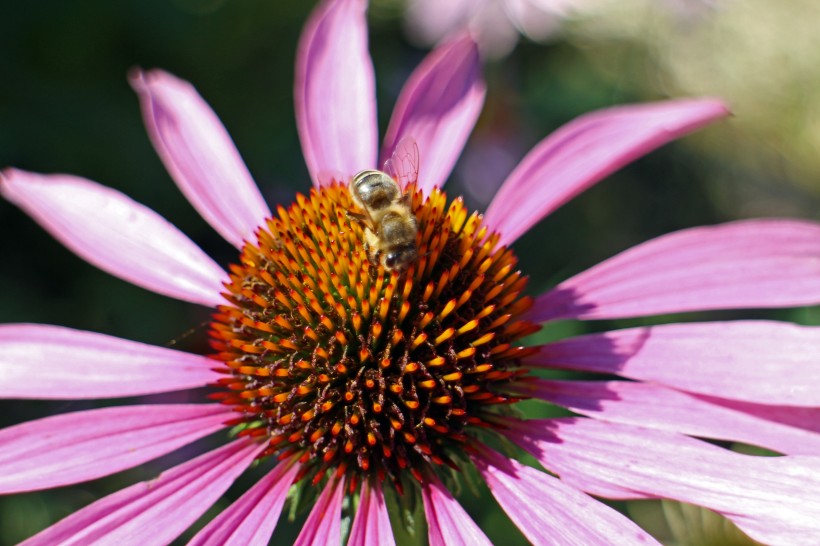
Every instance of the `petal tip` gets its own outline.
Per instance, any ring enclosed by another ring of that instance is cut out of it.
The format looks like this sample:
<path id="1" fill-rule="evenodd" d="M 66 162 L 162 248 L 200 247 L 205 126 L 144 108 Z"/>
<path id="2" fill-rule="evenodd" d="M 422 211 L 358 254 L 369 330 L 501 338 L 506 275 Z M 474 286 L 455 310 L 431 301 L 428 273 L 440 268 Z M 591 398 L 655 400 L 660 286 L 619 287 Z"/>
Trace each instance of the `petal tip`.
<path id="1" fill-rule="evenodd" d="M 134 66 L 128 69 L 126 76 L 129 83 L 134 90 L 139 93 L 143 91 L 147 86 L 145 80 L 146 72 L 141 66 Z"/>
<path id="2" fill-rule="evenodd" d="M 702 97 L 704 98 L 694 99 L 711 109 L 715 118 L 730 117 L 735 115 L 727 101 L 719 97 Z"/>
<path id="3" fill-rule="evenodd" d="M 129 69 L 127 73 L 127 78 L 133 90 L 140 96 L 151 96 L 157 86 L 179 87 L 191 84 L 164 70 L 156 68 L 148 69 L 144 69 L 138 65 Z"/>
<path id="4" fill-rule="evenodd" d="M 13 195 L 15 192 L 14 186 L 19 183 L 21 178 L 25 178 L 33 174 L 13 167 L 6 167 L 0 171 L 0 196 L 14 203 Z"/>

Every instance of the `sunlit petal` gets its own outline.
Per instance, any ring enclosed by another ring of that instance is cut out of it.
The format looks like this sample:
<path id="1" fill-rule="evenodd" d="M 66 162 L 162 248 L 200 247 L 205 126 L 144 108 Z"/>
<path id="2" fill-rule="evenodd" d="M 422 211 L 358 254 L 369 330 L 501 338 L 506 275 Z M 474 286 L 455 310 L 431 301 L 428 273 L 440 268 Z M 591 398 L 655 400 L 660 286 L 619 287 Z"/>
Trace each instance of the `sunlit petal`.
<path id="1" fill-rule="evenodd" d="M 253 239 L 254 231 L 271 213 L 226 130 L 213 111 L 189 83 L 161 70 L 153 70 L 148 72 L 136 71 L 131 76 L 132 85 L 139 95 L 145 122 L 150 138 L 166 167 L 187 199 L 216 231 L 237 248 L 241 248 L 243 241 Z"/>
<path id="2" fill-rule="evenodd" d="M 156 458 L 223 428 L 225 422 L 233 417 L 229 409 L 219 405 L 167 405 L 157 404 L 103 408 L 51 416 L 0 430 L 0 493 L 31 491 L 61 486 L 86 481 L 118 472 Z"/>
<path id="3" fill-rule="evenodd" d="M 324 0 L 311 15 L 302 33 L 297 53 L 295 87 L 295 105 L 297 126 L 306 163 L 314 184 L 318 185 L 321 173 L 338 172 L 344 177 L 349 177 L 361 170 L 376 167 L 376 157 L 378 145 L 374 72 L 368 49 L 366 14 L 367 2 L 363 0 Z"/>
<path id="4" fill-rule="evenodd" d="M 541 321 L 567 318 L 608 319 L 702 310 L 802 306 L 820 303 L 820 224 L 800 221 L 771 219 L 742 221 L 708 227 L 691 228 L 666 235 L 636 246 L 573 277 L 537 298 L 531 314 L 532 320 Z"/>
<path id="5" fill-rule="evenodd" d="M 391 121 L 386 134 L 381 158 L 382 162 L 389 158 L 398 142 L 404 137 L 412 137 L 417 142 L 420 153 L 418 187 L 428 194 L 433 186 L 442 187 L 461 153 L 465 143 L 474 126 L 482 108 L 486 90 L 481 74 L 481 67 L 476 45 L 467 35 L 445 43 L 434 50 L 411 75 L 397 101 Z"/>
<path id="6" fill-rule="evenodd" d="M 59 241 L 86 261 L 113 275 L 154 292 L 186 301 L 211 306 L 223 303 L 220 292 L 226 276 L 220 267 L 183 233 L 156 213 L 117 191 L 78 177 L 66 175 L 41 175 L 8 168 L 0 177 L 0 194 L 21 208 Z"/>
<path id="7" fill-rule="evenodd" d="M 820 392 L 816 387 L 820 382 L 820 328 L 773 321 L 734 321 L 722 322 L 671 324 L 611 331 L 562 340 L 539 347 L 539 352 L 526 358 L 529 365 L 620 375 L 631 379 L 650 381 L 695 393 L 761 404 L 820 407 Z"/>
<path id="8" fill-rule="evenodd" d="M 22 543 L 27 546 L 50 546 L 55 544 L 80 545 L 102 542 L 109 544 L 168 544 L 200 517 L 225 491 L 263 449 L 265 445 L 242 439 L 200 456 L 164 472 L 152 480 L 138 483 L 101 499 L 74 513 Z"/>
<path id="9" fill-rule="evenodd" d="M 620 168 L 666 143 L 681 137 L 729 114 L 727 107 L 718 100 L 678 100 L 639 105 L 619 106 L 584 115 L 566 124 L 535 147 L 521 162 L 505 181 L 486 212 L 485 221 L 490 228 L 501 233 L 500 244 L 509 245 L 543 218 L 574 197 Z"/>
<path id="10" fill-rule="evenodd" d="M 0 324 L 0 396 L 5 398 L 60 399 L 109 398 L 148 394 L 202 387 L 223 376 L 212 370 L 218 363 L 206 357 L 91 332 L 76 330 L 58 326 L 30 324 Z"/>

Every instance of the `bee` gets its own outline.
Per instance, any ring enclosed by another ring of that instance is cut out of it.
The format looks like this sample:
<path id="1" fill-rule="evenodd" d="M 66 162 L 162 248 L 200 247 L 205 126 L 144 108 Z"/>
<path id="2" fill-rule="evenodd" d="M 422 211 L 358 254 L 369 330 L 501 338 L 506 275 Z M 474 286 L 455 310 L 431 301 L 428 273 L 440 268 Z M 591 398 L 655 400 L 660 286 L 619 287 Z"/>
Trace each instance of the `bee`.
<path id="1" fill-rule="evenodd" d="M 380 263 L 388 271 L 402 271 L 418 258 L 416 239 L 418 231 L 417 221 L 411 209 L 409 193 L 405 193 L 405 188 L 417 181 L 419 156 L 417 143 L 411 138 L 407 137 L 399 142 L 391 158 L 385 162 L 384 171 L 372 170 L 361 171 L 352 178 L 349 188 L 354 203 L 362 212 L 349 211 L 347 215 L 364 225 L 365 246 L 371 263 Z"/>

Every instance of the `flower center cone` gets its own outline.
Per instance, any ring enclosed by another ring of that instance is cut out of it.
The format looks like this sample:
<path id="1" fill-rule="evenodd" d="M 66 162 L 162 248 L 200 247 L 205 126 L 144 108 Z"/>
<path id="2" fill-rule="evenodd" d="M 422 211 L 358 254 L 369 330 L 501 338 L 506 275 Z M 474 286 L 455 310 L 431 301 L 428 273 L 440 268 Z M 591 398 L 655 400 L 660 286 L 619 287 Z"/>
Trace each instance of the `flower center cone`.
<path id="1" fill-rule="evenodd" d="M 235 407 L 242 434 L 262 438 L 270 444 L 264 454 L 283 458 L 298 454 L 306 475 L 317 483 L 330 473 L 350 479 L 390 479 L 400 492 L 408 474 L 420 481 L 443 465 L 458 468 L 458 461 L 479 435 L 493 430 L 492 417 L 509 413 L 509 405 L 519 399 L 504 391 L 511 381 L 527 373 L 519 361 L 532 350 L 514 343 L 539 327 L 519 318 L 533 303 L 521 294 L 528 279 L 515 269 L 517 259 L 509 248 L 497 247 L 498 235 L 489 233 L 476 212 L 469 216 L 460 198 L 446 205 L 446 195 L 436 188 L 428 198 L 410 187 L 412 210 L 418 220 L 418 260 L 403 271 L 388 271 L 368 259 L 362 228 L 347 212 L 355 209 L 346 186 L 334 184 L 299 196 L 289 209 L 281 208 L 257 233 L 258 243 L 244 245 L 239 265 L 233 265 L 225 296 L 230 303 L 219 307 L 211 326 L 211 343 L 225 375 L 212 397 Z"/>

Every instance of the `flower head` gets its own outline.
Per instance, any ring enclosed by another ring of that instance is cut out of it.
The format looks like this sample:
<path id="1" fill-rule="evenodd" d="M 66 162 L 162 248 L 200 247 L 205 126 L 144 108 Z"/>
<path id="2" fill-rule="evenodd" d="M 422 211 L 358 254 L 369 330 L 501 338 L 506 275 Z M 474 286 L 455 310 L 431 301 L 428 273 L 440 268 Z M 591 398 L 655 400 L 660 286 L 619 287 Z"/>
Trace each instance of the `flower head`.
<path id="1" fill-rule="evenodd" d="M 255 459 L 270 471 L 194 537 L 193 544 L 267 543 L 293 484 L 313 504 L 297 543 L 339 543 L 343 505 L 354 517 L 347 544 L 392 544 L 386 490 L 401 503 L 422 499 L 432 544 L 481 544 L 489 541 L 454 499 L 448 485 L 473 466 L 515 524 L 533 544 L 646 544 L 654 540 L 632 522 L 586 494 L 615 498 L 671 498 L 707 507 L 726 515 L 756 540 L 792 544 L 818 533 L 819 438 L 814 421 L 820 401 L 812 386 L 820 371 L 813 356 L 820 342 L 817 329 L 766 321 L 677 324 L 606 332 L 528 347 L 522 339 L 548 320 L 629 317 L 692 310 L 800 305 L 820 302 L 820 226 L 788 220 L 751 221 L 686 230 L 640 245 L 560 284 L 534 299 L 523 294 L 528 277 L 517 269 L 513 243 L 544 216 L 632 159 L 727 114 L 719 100 L 678 101 L 608 109 L 575 120 L 538 145 L 510 175 L 484 215 L 469 213 L 458 198 L 449 201 L 441 189 L 479 113 L 484 93 L 475 44 L 467 37 L 441 44 L 414 73 L 400 96 L 378 159 L 373 82 L 362 0 L 331 0 L 321 3 L 309 20 L 299 47 L 295 92 L 298 127 L 314 187 L 289 206 L 270 212 L 221 123 L 190 85 L 158 70 L 133 75 L 151 139 L 176 183 L 206 220 L 241 252 L 227 274 L 169 222 L 117 192 L 75 177 L 6 170 L 0 190 L 77 254 L 112 274 L 156 292 L 215 308 L 209 336 L 215 353 L 206 357 L 53 326 L 18 324 L 0 326 L 0 395 L 11 398 L 84 398 L 129 396 L 211 385 L 214 403 L 122 406 L 53 416 L 0 431 L 0 492 L 29 491 L 82 482 L 138 465 L 224 428 L 233 438 L 223 446 L 93 503 L 29 539 L 29 545 L 59 542 L 168 543 L 199 518 Z M 355 172 L 378 167 L 404 137 L 415 137 L 421 158 L 417 182 L 401 189 L 418 227 L 418 258 L 405 270 L 388 270 L 370 255 L 348 184 Z M 545 420 L 521 420 L 512 408 L 524 396 L 570 408 L 579 417 Z M 753 457 L 724 450 L 694 437 L 741 441 L 787 454 L 781 457 Z M 540 369 L 577 370 L 632 380 L 549 380 L 536 376 Z M 520 463 L 499 444 L 527 450 L 555 476 Z"/>

